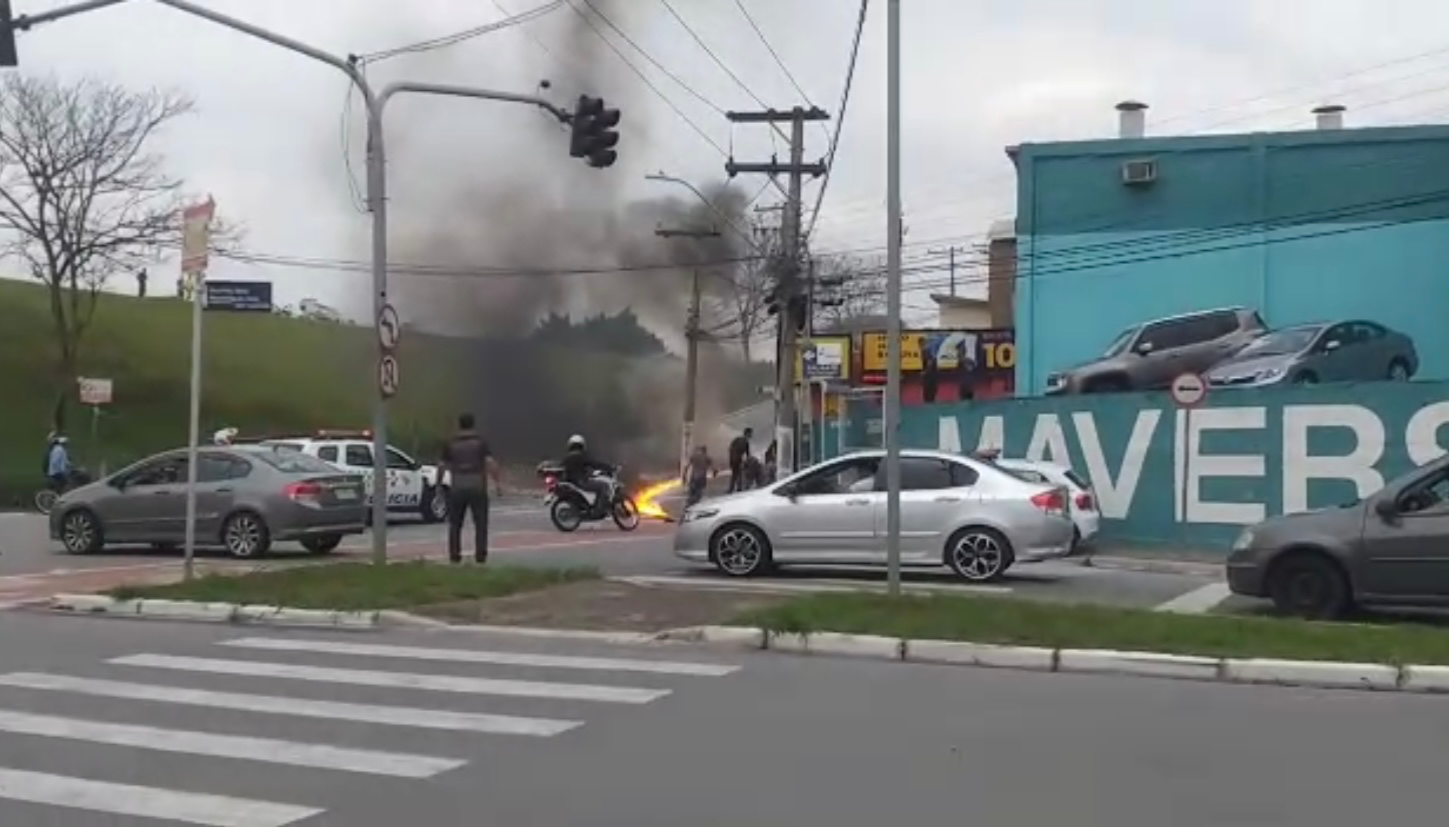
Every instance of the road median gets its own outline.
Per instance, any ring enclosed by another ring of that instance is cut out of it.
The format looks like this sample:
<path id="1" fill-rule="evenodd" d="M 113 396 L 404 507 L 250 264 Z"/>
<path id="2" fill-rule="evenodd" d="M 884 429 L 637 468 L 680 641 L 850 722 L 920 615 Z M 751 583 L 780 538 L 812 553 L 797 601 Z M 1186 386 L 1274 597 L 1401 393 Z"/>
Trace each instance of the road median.
<path id="1" fill-rule="evenodd" d="M 736 617 L 731 625 L 762 628 L 778 635 L 808 636 L 820 632 L 883 636 L 896 639 L 960 641 L 981 644 L 1081 650 L 1105 650 L 1219 658 L 1260 658 L 1386 664 L 1449 664 L 1449 631 L 1418 624 L 1379 625 L 1346 623 L 1320 623 L 1286 619 L 1167 614 L 1136 609 L 1030 601 L 1011 598 L 952 595 L 917 595 L 898 597 L 860 593 L 824 593 L 799 597 Z"/>

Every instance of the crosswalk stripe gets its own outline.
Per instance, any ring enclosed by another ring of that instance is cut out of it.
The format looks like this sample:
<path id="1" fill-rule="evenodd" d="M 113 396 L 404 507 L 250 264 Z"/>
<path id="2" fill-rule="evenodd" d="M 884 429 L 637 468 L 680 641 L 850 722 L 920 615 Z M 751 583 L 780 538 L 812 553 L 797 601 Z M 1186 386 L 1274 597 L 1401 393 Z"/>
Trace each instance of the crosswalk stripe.
<path id="1" fill-rule="evenodd" d="M 114 783 L 5 768 L 0 768 L 0 799 L 64 807 L 111 814 L 164 820 L 208 827 L 284 827 L 321 814 L 324 810 L 285 804 Z"/>
<path id="2" fill-rule="evenodd" d="M 347 684 L 458 693 L 529 697 L 637 704 L 648 703 L 669 694 L 670 690 L 597 685 L 504 680 L 442 675 L 330 668 L 252 661 L 239 661 L 154 654 L 141 654 L 112 658 L 109 664 L 166 669 L 181 671 Z"/>
<path id="3" fill-rule="evenodd" d="M 322 769 L 410 778 L 426 778 L 464 766 L 466 761 L 420 755 L 345 748 L 275 739 L 159 728 L 35 714 L 0 709 L 0 732 L 82 741 L 176 753 L 237 759 Z"/>
<path id="4" fill-rule="evenodd" d="M 583 722 L 574 721 L 447 711 L 385 705 L 360 704 L 289 697 L 221 692 L 208 690 L 40 673 L 12 673 L 0 675 L 0 685 L 40 690 L 61 691 L 87 695 L 251 712 L 440 730 L 549 737 L 581 726 Z"/>
<path id="5" fill-rule="evenodd" d="M 738 671 L 738 666 L 691 662 L 682 662 L 547 655 L 530 653 L 444 648 L 413 647 L 306 639 L 244 638 L 220 642 L 225 646 L 274 651 L 299 652 L 517 666 L 719 677 Z"/>

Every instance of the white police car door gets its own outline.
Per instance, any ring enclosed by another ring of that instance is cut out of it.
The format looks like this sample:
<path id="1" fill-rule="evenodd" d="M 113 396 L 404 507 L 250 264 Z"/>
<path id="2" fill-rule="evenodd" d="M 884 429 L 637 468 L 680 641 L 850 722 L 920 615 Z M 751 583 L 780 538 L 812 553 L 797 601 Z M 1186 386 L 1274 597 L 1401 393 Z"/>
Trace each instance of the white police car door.
<path id="1" fill-rule="evenodd" d="M 387 506 L 389 510 L 405 510 L 418 507 L 421 501 L 422 483 L 420 473 L 406 469 L 389 467 L 387 471 Z M 372 502 L 372 481 L 373 455 L 371 445 L 361 442 L 347 443 L 345 448 L 343 465 L 349 470 L 364 474 L 364 484 L 368 497 L 368 502 Z"/>

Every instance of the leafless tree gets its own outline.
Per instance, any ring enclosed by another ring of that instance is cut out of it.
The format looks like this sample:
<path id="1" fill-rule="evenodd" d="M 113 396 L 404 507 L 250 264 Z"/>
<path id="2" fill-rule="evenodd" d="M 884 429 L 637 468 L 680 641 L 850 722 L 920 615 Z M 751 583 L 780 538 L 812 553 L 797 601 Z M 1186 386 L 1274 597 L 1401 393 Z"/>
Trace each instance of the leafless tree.
<path id="1" fill-rule="evenodd" d="M 879 316 L 884 312 L 886 279 L 883 267 L 869 259 L 845 256 L 824 256 L 816 259 L 816 328 L 822 330 L 849 330 L 853 321 Z"/>
<path id="2" fill-rule="evenodd" d="M 776 246 L 769 232 L 755 233 L 757 246 L 750 250 L 737 261 L 711 279 L 711 293 L 714 298 L 710 315 L 716 319 L 715 337 L 738 342 L 743 360 L 747 363 L 752 361 L 754 343 L 770 320 L 768 309 L 770 294 L 775 284 L 777 267 Z"/>
<path id="3" fill-rule="evenodd" d="M 98 293 L 113 274 L 131 273 L 178 246 L 180 237 L 181 181 L 165 173 L 162 156 L 154 151 L 153 141 L 170 121 L 193 110 L 187 97 L 158 90 L 135 92 L 104 80 L 64 82 L 55 78 L 8 74 L 0 84 L 0 230 L 7 231 L 0 251 L 19 260 L 49 290 L 55 346 L 57 391 L 55 427 L 64 425 L 65 403 L 76 378 L 81 346 L 95 313 Z"/>

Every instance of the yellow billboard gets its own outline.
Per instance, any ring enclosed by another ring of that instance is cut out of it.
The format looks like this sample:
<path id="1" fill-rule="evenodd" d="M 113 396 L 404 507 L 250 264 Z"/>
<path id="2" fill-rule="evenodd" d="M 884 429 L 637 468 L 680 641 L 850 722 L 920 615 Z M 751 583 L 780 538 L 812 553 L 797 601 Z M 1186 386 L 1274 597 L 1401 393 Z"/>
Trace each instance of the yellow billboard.
<path id="1" fill-rule="evenodd" d="M 925 369 L 922 354 L 928 343 L 935 358 L 936 369 L 946 371 L 958 369 L 958 360 L 964 355 L 969 370 L 984 369 L 989 372 L 1011 370 L 1014 366 L 1014 331 L 1007 329 L 977 331 L 947 330 L 903 331 L 901 335 L 901 369 L 903 373 L 918 373 Z M 888 338 L 883 330 L 862 333 L 862 358 L 861 371 L 862 375 L 883 374 L 888 370 L 887 348 Z"/>
<path id="2" fill-rule="evenodd" d="M 800 340 L 795 362 L 796 381 L 848 381 L 851 377 L 852 341 L 850 336 L 815 336 Z"/>

